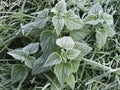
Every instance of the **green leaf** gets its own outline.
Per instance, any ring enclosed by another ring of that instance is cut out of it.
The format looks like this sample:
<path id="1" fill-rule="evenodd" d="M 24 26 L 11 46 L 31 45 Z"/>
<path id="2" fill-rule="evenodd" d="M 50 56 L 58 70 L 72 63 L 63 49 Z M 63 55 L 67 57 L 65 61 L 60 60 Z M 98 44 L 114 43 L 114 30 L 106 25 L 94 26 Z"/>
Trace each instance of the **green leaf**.
<path id="1" fill-rule="evenodd" d="M 65 49 L 72 49 L 74 46 L 74 42 L 72 38 L 68 36 L 65 36 L 56 40 L 56 44 L 61 47 Z"/>
<path id="2" fill-rule="evenodd" d="M 88 54 L 92 49 L 92 48 L 87 45 L 87 43 L 81 42 L 75 42 L 75 44 L 74 48 L 80 50 L 80 52 L 81 50 L 80 57 L 82 57 Z"/>
<path id="3" fill-rule="evenodd" d="M 41 29 L 44 28 L 49 18 L 48 17 L 49 10 L 47 9 L 43 9 L 45 10 L 40 11 L 37 16 L 34 22 L 39 22 L 36 24 L 37 28 Z"/>
<path id="4" fill-rule="evenodd" d="M 76 30 L 82 28 L 83 27 L 83 23 L 81 19 L 71 10 L 69 10 L 65 15 L 65 24 L 67 28 L 67 29 L 73 31 L 71 30 Z"/>
<path id="5" fill-rule="evenodd" d="M 71 64 L 69 63 L 61 63 L 57 65 L 54 67 L 54 72 L 58 80 L 61 85 L 62 87 L 64 83 L 68 75 L 69 76 L 71 73 Z"/>
<path id="6" fill-rule="evenodd" d="M 56 43 L 57 35 L 51 31 L 43 31 L 40 36 L 40 43 L 43 53 L 44 58 L 47 59 L 50 54 L 55 51 L 56 51 L 56 46 L 57 48 Z"/>
<path id="7" fill-rule="evenodd" d="M 22 26 L 21 27 L 22 33 L 25 37 L 26 34 L 32 34 L 30 33 L 34 30 L 32 29 L 37 27 L 36 24 L 37 26 L 38 22 L 31 22 L 27 24 L 26 24 Z"/>
<path id="8" fill-rule="evenodd" d="M 76 59 L 74 60 L 73 60 L 70 62 L 72 66 L 72 72 L 75 73 L 77 72 L 80 64 L 80 60 Z"/>
<path id="9" fill-rule="evenodd" d="M 62 14 L 66 13 L 66 4 L 64 0 L 60 0 L 51 11 L 52 12 L 55 14 Z"/>
<path id="10" fill-rule="evenodd" d="M 87 15 L 89 16 L 85 17 L 84 22 L 87 24 L 93 25 L 97 25 L 99 22 L 99 21 L 96 15 Z"/>
<path id="11" fill-rule="evenodd" d="M 38 22 L 31 22 L 21 27 L 21 30 L 19 35 L 21 36 L 19 37 L 24 36 L 28 36 L 29 35 L 33 37 L 38 37 L 42 30 L 38 29 L 40 28 L 38 26 L 37 28 Z M 22 32 L 21 33 L 21 31 L 22 31 Z"/>
<path id="12" fill-rule="evenodd" d="M 35 27 L 39 28 L 40 29 L 44 28 L 49 18 L 48 17 L 49 10 L 47 9 L 43 9 L 45 10 L 40 11 L 35 19 L 34 23 L 35 21 L 36 23 Z"/>
<path id="13" fill-rule="evenodd" d="M 103 18 L 108 25 L 113 25 L 113 16 L 109 14 L 105 13 L 103 13 Z"/>
<path id="14" fill-rule="evenodd" d="M 35 18 L 35 22 L 40 22 L 42 24 L 40 25 L 44 25 L 41 27 L 45 26 L 46 22 L 48 19 L 49 10 L 47 9 L 45 9 L 39 12 L 38 13 L 37 17 Z"/>
<path id="15" fill-rule="evenodd" d="M 11 79 L 12 83 L 15 83 L 21 80 L 26 78 L 28 73 L 28 71 L 26 67 L 24 65 L 20 64 L 15 64 L 12 69 L 11 75 Z"/>
<path id="16" fill-rule="evenodd" d="M 93 14 L 98 15 L 102 13 L 103 13 L 103 9 L 101 5 L 98 3 L 97 3 L 93 5 L 89 11 L 88 14 L 91 15 Z"/>
<path id="17" fill-rule="evenodd" d="M 11 55 L 12 57 L 18 60 L 20 60 L 24 61 L 25 59 L 26 54 L 23 50 L 19 49 L 21 50 L 18 49 L 14 49 L 16 50 L 9 51 L 7 54 Z"/>
<path id="18" fill-rule="evenodd" d="M 61 87 L 59 83 L 54 81 L 51 86 L 51 89 L 49 90 L 61 90 Z"/>
<path id="19" fill-rule="evenodd" d="M 42 56 L 38 58 L 35 62 L 32 69 L 32 75 L 33 75 L 45 72 L 49 70 L 49 67 L 44 67 L 45 60 L 43 56 Z"/>
<path id="20" fill-rule="evenodd" d="M 104 45 L 106 42 L 107 36 L 107 32 L 104 30 L 96 30 L 96 40 L 98 41 L 96 41 L 98 45 L 98 48 L 101 49 Z"/>
<path id="21" fill-rule="evenodd" d="M 37 28 L 41 29 L 44 28 L 49 18 L 48 17 L 49 10 L 47 9 L 43 9 L 45 10 L 40 11 L 35 19 L 35 21 L 33 22 L 31 22 L 21 27 L 21 28 L 24 34 L 25 33 L 29 33 L 33 31 L 33 29 Z"/>
<path id="22" fill-rule="evenodd" d="M 30 68 L 32 68 L 34 63 L 35 63 L 35 59 L 36 60 L 33 56 L 30 57 L 25 60 L 25 65 Z"/>
<path id="23" fill-rule="evenodd" d="M 72 74 L 70 75 L 66 78 L 66 82 L 72 89 L 73 90 L 75 86 L 75 79 L 73 75 Z"/>
<path id="24" fill-rule="evenodd" d="M 74 41 L 81 41 L 91 32 L 86 28 L 82 28 L 79 30 L 74 30 L 70 32 L 70 36 L 72 37 Z"/>
<path id="25" fill-rule="evenodd" d="M 80 51 L 76 49 L 70 49 L 66 51 L 67 53 L 67 58 L 71 60 L 75 59 L 80 53 Z"/>
<path id="26" fill-rule="evenodd" d="M 61 56 L 56 52 L 52 52 L 54 53 L 50 54 L 46 62 L 45 61 L 45 66 L 52 66 L 60 63 L 61 61 L 62 63 L 62 59 Z"/>
<path id="27" fill-rule="evenodd" d="M 52 19 L 53 24 L 56 31 L 57 35 L 61 35 L 60 34 L 64 26 L 64 18 L 62 17 L 54 16 Z"/>
<path id="28" fill-rule="evenodd" d="M 39 43 L 32 43 L 28 45 L 23 48 L 23 51 L 28 54 L 33 54 L 37 52 L 38 51 Z"/>
<path id="29" fill-rule="evenodd" d="M 107 36 L 109 37 L 113 37 L 116 33 L 113 27 L 112 27 L 108 25 L 104 24 L 104 26 L 103 24 L 104 28 L 107 32 Z"/>

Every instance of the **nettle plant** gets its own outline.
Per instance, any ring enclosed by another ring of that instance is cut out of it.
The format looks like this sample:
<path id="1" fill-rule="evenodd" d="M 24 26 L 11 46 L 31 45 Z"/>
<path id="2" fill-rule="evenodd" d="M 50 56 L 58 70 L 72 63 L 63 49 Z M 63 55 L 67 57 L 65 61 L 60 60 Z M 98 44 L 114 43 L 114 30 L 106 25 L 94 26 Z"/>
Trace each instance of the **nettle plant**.
<path id="1" fill-rule="evenodd" d="M 108 37 L 112 37 L 115 33 L 113 25 L 114 25 L 113 21 L 113 17 L 111 14 L 107 14 L 112 11 L 104 11 L 101 5 L 96 0 L 95 2 L 92 6 L 87 3 L 90 1 L 84 0 L 85 1 L 77 0 L 69 0 L 65 2 L 65 0 L 61 0 L 51 9 L 45 9 L 39 12 L 37 16 L 34 21 L 27 24 L 21 27 L 22 33 L 25 36 L 31 35 L 36 36 L 40 36 L 40 44 L 39 42 L 33 43 L 31 43 L 23 48 L 21 48 L 9 51 L 8 54 L 12 56 L 14 58 L 18 60 L 21 60 L 22 64 L 24 62 L 25 65 L 21 64 L 15 64 L 13 67 L 11 75 L 12 80 L 13 84 L 20 80 L 24 80 L 27 76 L 29 70 L 30 71 L 31 69 L 32 75 L 43 73 L 47 72 L 45 71 L 50 71 L 50 69 L 53 69 L 56 76 L 54 79 L 55 82 L 52 82 L 51 86 L 51 90 L 57 90 L 65 88 L 65 84 L 69 85 L 73 90 L 76 82 L 74 74 L 78 71 L 78 70 L 80 63 L 84 56 L 86 56 L 92 49 L 84 40 L 85 37 L 90 36 L 90 32 L 95 32 L 96 34 L 96 43 L 94 44 L 100 51 L 105 44 Z M 33 55 L 37 53 L 37 52 L 41 52 L 42 50 L 42 53 L 38 59 Z M 54 27 L 54 29 L 46 30 L 46 26 L 48 22 L 51 27 Z M 91 64 L 94 65 L 95 63 L 86 59 L 83 60 L 85 60 Z M 39 28 L 39 30 L 45 30 L 39 32 L 34 29 Z M 41 46 L 41 50 L 39 50 L 39 46 Z M 98 63 L 98 67 L 101 67 Z M 79 12 L 81 11 L 82 13 Z"/>

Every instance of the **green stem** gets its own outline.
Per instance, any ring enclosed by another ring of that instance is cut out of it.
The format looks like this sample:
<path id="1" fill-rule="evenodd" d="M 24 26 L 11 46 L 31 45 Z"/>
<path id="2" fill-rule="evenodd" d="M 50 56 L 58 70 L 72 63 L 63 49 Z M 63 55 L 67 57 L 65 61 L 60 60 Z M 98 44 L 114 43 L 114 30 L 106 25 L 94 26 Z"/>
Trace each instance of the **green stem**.
<path id="1" fill-rule="evenodd" d="M 22 79 L 19 84 L 17 88 L 17 90 L 21 90 L 22 83 L 24 82 L 24 79 Z"/>

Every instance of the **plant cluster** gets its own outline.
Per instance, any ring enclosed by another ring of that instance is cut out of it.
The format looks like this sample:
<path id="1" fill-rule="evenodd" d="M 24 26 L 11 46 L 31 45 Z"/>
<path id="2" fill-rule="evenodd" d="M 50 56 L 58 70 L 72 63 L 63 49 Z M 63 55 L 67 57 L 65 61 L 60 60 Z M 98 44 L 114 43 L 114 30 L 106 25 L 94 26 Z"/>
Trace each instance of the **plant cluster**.
<path id="1" fill-rule="evenodd" d="M 117 31 L 119 19 L 119 13 L 114 9 L 118 10 L 120 9 L 114 5 L 120 1 L 100 0 L 50 0 L 40 1 L 45 7 L 41 6 L 38 10 L 40 9 L 40 11 L 32 13 L 34 15 L 26 15 L 24 10 L 25 5 L 33 2 L 32 0 L 28 2 L 25 0 L 22 5 L 20 16 L 20 22 L 12 25 L 14 27 L 7 28 L 10 35 L 1 34 L 0 44 L 1 54 L 0 56 L 2 64 L 0 71 L 4 74 L 4 72 L 11 73 L 10 78 L 11 76 L 9 83 L 4 82 L 0 83 L 1 89 L 9 90 L 13 89 L 22 90 L 26 90 L 26 86 L 28 90 L 89 90 L 120 90 L 120 73 L 119 62 L 120 58 L 119 53 L 120 53 L 119 34 L 116 33 Z M 3 69 L 5 67 L 3 64 L 7 61 L 7 68 Z M 15 31 L 9 31 L 18 25 Z M 2 26 L 3 21 L 1 24 L 1 30 L 6 28 Z M 16 39 L 17 47 L 13 44 Z M 8 67 L 11 71 L 5 71 Z M 29 17 L 28 21 L 26 24 L 27 18 L 23 17 Z M 5 53 L 5 57 L 1 56 Z M 28 11 L 29 6 L 26 6 Z M 6 21 L 9 20 L 9 18 L 6 18 Z M 0 79 L 4 81 L 4 78 Z M 5 31 L 0 31 L 2 33 Z M 11 25 L 11 21 L 9 24 Z M 21 41 L 18 39 L 22 39 Z"/>

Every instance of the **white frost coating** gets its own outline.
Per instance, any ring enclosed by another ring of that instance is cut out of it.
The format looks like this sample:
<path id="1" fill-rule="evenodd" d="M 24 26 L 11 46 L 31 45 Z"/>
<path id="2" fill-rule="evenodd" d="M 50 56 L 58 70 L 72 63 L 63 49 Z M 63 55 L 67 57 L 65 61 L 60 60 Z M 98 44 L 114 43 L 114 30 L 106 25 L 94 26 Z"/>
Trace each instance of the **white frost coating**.
<path id="1" fill-rule="evenodd" d="M 66 4 L 64 0 L 62 0 L 60 1 L 56 4 L 54 8 L 51 9 L 51 13 L 52 12 L 55 14 L 59 14 L 57 13 L 62 14 L 66 13 Z"/>
<path id="2" fill-rule="evenodd" d="M 56 44 L 61 47 L 65 49 L 72 49 L 73 48 L 75 43 L 74 42 L 72 38 L 68 36 L 65 36 L 56 40 Z"/>

